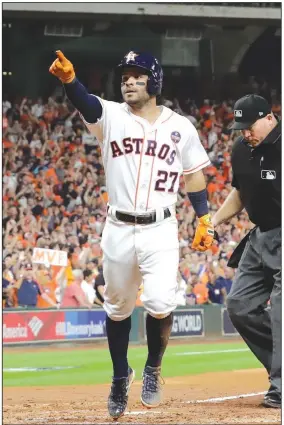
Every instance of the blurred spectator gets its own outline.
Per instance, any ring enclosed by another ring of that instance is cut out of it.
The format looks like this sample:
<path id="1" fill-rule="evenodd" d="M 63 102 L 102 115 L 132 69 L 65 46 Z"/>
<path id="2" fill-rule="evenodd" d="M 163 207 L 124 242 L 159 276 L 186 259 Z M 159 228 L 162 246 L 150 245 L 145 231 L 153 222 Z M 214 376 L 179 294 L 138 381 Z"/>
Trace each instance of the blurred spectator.
<path id="1" fill-rule="evenodd" d="M 14 287 L 13 283 L 15 283 L 11 280 L 10 282 L 7 278 L 2 277 L 2 304 L 3 308 L 7 308 L 15 306 L 16 303 L 14 301 Z"/>
<path id="2" fill-rule="evenodd" d="M 12 106 L 10 100 L 9 102 L 7 94 L 3 94 L 2 105 L 2 113 L 4 114 L 8 113 L 7 112 L 11 107 Z"/>
<path id="3" fill-rule="evenodd" d="M 232 286 L 232 283 L 235 271 L 231 268 L 229 267 L 225 267 L 224 273 L 225 279 L 225 285 L 227 294 L 229 294 L 230 291 Z"/>
<path id="4" fill-rule="evenodd" d="M 193 292 L 196 297 L 196 304 L 208 304 L 209 300 L 209 292 L 207 287 L 204 283 L 200 282 L 199 282 L 193 286 Z"/>
<path id="5" fill-rule="evenodd" d="M 83 274 L 84 278 L 84 279 L 81 284 L 81 288 L 82 288 L 85 295 L 90 304 L 94 304 L 94 303 L 96 296 L 96 292 L 94 288 L 94 275 L 92 271 L 90 270 L 84 270 Z"/>
<path id="6" fill-rule="evenodd" d="M 210 271 L 209 274 L 209 282 L 207 283 L 207 287 L 209 291 L 209 301 L 213 304 L 226 304 L 227 291 L 226 288 L 226 283 L 225 279 L 221 276 L 217 277 L 216 273 Z"/>
<path id="7" fill-rule="evenodd" d="M 209 301 L 209 292 L 206 283 L 202 282 L 202 281 L 196 273 L 192 273 L 191 276 L 191 282 L 190 282 L 192 289 L 192 293 L 195 295 L 196 299 L 196 304 L 207 304 Z"/>
<path id="8" fill-rule="evenodd" d="M 195 294 L 193 293 L 191 284 L 189 283 L 187 284 L 186 295 L 186 304 L 191 306 L 196 304 L 197 302 L 197 298 Z"/>
<path id="9" fill-rule="evenodd" d="M 3 219 L 2 224 L 3 222 L 3 226 L 7 233 L 9 233 L 13 227 L 14 228 L 17 224 L 17 222 L 19 218 L 19 216 L 17 208 L 13 206 L 10 206 L 7 216 Z M 7 227 L 8 223 L 9 225 L 7 229 Z"/>
<path id="10" fill-rule="evenodd" d="M 180 272 L 178 272 L 177 280 L 178 284 L 176 295 L 176 297 L 177 305 L 184 306 L 186 305 L 186 294 L 187 284 L 185 280 L 182 276 Z"/>
<path id="11" fill-rule="evenodd" d="M 42 297 L 44 299 L 48 302 L 50 307 L 57 307 L 57 304 L 45 293 L 43 291 L 36 279 L 35 273 L 31 264 L 27 264 L 24 269 L 21 279 L 19 283 L 17 294 L 18 302 L 18 306 L 21 307 L 35 308 L 37 305 L 38 297 Z"/>
<path id="12" fill-rule="evenodd" d="M 53 269 L 44 265 L 38 265 L 35 275 L 36 279 L 39 284 L 42 291 L 45 294 L 52 300 L 54 304 L 58 305 L 56 296 L 57 282 L 55 278 L 55 274 Z M 37 308 L 46 308 L 50 307 L 49 303 L 46 298 L 42 296 L 38 298 Z"/>
<path id="13" fill-rule="evenodd" d="M 79 269 L 75 269 L 73 272 L 73 281 L 70 285 L 65 288 L 64 293 L 62 299 L 61 308 L 73 308 L 84 307 L 91 308 L 93 304 L 89 302 L 81 286 L 84 278 L 83 271 Z"/>
<path id="14" fill-rule="evenodd" d="M 43 116 L 44 111 L 44 107 L 42 98 L 40 96 L 37 100 L 37 103 L 34 104 L 31 109 L 31 114 L 38 118 L 42 116 Z"/>

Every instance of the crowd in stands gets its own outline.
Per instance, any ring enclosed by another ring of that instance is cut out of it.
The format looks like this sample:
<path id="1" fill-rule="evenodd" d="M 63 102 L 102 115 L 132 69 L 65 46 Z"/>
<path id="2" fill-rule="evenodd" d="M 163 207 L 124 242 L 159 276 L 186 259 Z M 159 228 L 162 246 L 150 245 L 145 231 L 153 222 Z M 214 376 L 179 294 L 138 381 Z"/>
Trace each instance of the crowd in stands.
<path id="1" fill-rule="evenodd" d="M 100 307 L 103 302 L 104 284 L 100 243 L 105 220 L 108 197 L 99 146 L 96 138 L 90 135 L 76 111 L 65 97 L 51 96 L 47 100 L 25 98 L 12 101 L 4 95 L 3 102 L 3 266 L 2 287 L 4 308 L 19 307 L 57 308 L 66 307 L 82 307 L 89 308 Z M 178 279 L 178 305 L 211 304 L 225 304 L 232 282 L 234 270 L 227 267 L 227 262 L 234 248 L 253 225 L 244 212 L 218 228 L 220 242 L 204 253 L 193 251 L 190 246 L 195 230 L 196 216 L 186 194 L 182 176 L 176 209 L 179 229 L 180 261 Z M 206 99 L 198 106 L 193 99 L 163 99 L 162 103 L 188 118 L 198 130 L 201 141 L 208 153 L 212 163 L 205 171 L 208 187 L 208 197 L 211 215 L 219 208 L 231 190 L 231 177 L 230 158 L 232 146 L 238 134 L 231 131 L 230 126 L 233 119 L 233 99 L 218 101 Z M 35 247 L 67 252 L 68 263 L 66 267 L 33 263 L 33 251 Z M 280 116 L 282 111 L 274 89 L 272 96 L 274 113 Z M 137 305 L 142 305 L 138 295 Z"/>

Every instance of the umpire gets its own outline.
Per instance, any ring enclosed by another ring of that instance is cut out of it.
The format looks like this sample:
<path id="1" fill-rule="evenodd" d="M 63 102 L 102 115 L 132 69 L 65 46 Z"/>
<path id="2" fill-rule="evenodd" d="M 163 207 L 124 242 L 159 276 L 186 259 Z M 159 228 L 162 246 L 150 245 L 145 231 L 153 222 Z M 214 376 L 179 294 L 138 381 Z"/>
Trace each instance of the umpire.
<path id="1" fill-rule="evenodd" d="M 214 226 L 226 222 L 245 208 L 251 221 L 256 225 L 242 240 L 232 255 L 228 264 L 231 267 L 238 267 L 232 287 L 227 299 L 227 307 L 229 315 L 234 325 L 250 349 L 266 369 L 269 375 L 270 387 L 262 403 L 264 407 L 281 408 L 281 124 L 271 111 L 271 107 L 264 98 L 256 95 L 248 95 L 239 99 L 234 106 L 234 116 L 235 120 L 232 128 L 241 131 L 241 135 L 235 142 L 232 152 L 233 189 L 227 199 L 216 213 L 212 220 Z"/>

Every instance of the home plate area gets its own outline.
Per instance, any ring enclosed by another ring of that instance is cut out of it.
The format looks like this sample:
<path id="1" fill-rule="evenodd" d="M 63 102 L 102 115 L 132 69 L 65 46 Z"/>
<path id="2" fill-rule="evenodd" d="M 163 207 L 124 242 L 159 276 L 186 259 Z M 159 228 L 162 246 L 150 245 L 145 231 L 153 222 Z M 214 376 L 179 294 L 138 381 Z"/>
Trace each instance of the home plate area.
<path id="1" fill-rule="evenodd" d="M 140 401 L 141 381 L 136 380 L 131 389 L 128 407 L 125 415 L 119 419 L 117 423 L 151 424 L 281 424 L 281 414 L 280 409 L 266 409 L 260 405 L 267 385 L 267 374 L 261 369 L 252 369 L 239 371 L 208 373 L 187 377 L 166 378 L 166 382 L 163 388 L 164 401 L 159 407 L 150 410 L 143 407 Z M 3 424 L 102 424 L 113 423 L 107 412 L 107 398 L 110 385 L 46 387 L 10 388 L 4 388 L 3 411 Z"/>

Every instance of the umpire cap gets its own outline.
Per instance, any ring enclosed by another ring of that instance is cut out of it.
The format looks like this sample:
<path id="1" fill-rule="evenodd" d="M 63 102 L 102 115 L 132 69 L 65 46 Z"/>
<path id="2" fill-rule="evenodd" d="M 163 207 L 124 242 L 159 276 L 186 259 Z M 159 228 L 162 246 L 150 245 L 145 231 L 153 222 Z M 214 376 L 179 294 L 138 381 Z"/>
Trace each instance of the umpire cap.
<path id="1" fill-rule="evenodd" d="M 271 112 L 271 108 L 267 101 L 262 97 L 254 94 L 250 94 L 243 97 L 237 100 L 234 106 L 234 123 L 231 128 L 237 130 L 243 130 L 247 129 L 253 125 L 257 120 L 263 118 Z"/>

